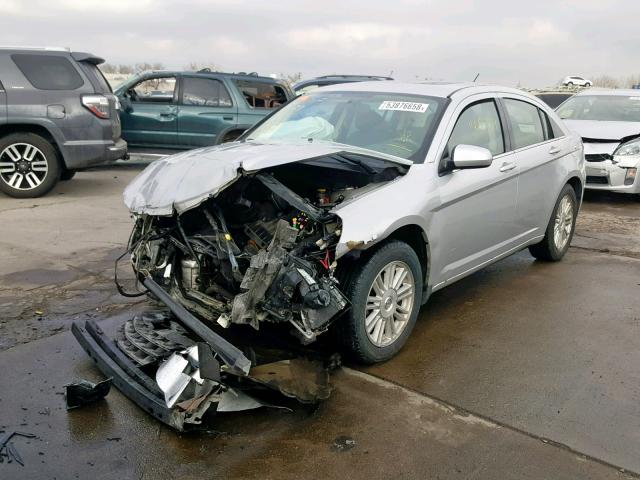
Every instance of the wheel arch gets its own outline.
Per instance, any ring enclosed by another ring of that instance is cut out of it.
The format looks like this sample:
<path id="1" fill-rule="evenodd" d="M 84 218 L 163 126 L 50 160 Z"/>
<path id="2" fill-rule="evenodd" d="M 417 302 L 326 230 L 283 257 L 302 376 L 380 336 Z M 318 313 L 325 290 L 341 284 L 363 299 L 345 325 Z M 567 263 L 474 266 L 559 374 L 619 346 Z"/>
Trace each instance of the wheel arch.
<path id="1" fill-rule="evenodd" d="M 582 202 L 583 196 L 584 187 L 581 179 L 577 176 L 573 176 L 568 179 L 566 183 L 567 184 L 571 185 L 575 192 L 578 202 L 578 206 L 580 206 Z"/>
<path id="2" fill-rule="evenodd" d="M 0 139 L 8 135 L 18 133 L 32 133 L 40 136 L 49 142 L 53 147 L 59 160 L 61 168 L 66 168 L 65 160 L 59 145 L 55 137 L 47 127 L 39 124 L 31 123 L 17 123 L 13 124 L 8 124 L 0 125 Z"/>
<path id="3" fill-rule="evenodd" d="M 247 125 L 237 125 L 231 126 L 223 130 L 217 135 L 215 145 L 219 145 L 223 143 L 225 137 L 231 133 L 239 132 L 238 133 L 237 139 L 253 125 L 245 124 Z"/>
<path id="4" fill-rule="evenodd" d="M 366 244 L 363 242 L 347 242 L 349 251 L 339 259 L 339 264 L 345 264 L 345 270 L 350 271 L 354 263 L 359 263 L 363 258 L 367 258 L 379 248 L 391 241 L 401 241 L 405 243 L 415 251 L 421 266 L 423 282 L 423 290 L 422 303 L 426 302 L 431 289 L 429 279 L 431 268 L 431 256 L 429 239 L 423 227 L 415 223 L 407 223 L 397 226 L 386 235 L 373 243 Z"/>
<path id="5" fill-rule="evenodd" d="M 396 240 L 401 241 L 409 245 L 415 252 L 420 262 L 425 286 L 428 284 L 428 277 L 430 269 L 430 259 L 428 238 L 425 231 L 419 225 L 413 224 L 408 224 L 396 229 L 381 242 L 380 243 L 382 244 L 392 240 Z"/>

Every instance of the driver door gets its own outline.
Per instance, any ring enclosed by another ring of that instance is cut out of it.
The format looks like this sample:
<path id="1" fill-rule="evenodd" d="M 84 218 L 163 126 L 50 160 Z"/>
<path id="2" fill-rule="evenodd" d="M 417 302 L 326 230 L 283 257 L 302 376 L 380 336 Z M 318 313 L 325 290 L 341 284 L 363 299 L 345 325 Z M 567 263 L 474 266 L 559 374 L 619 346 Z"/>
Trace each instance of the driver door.
<path id="1" fill-rule="evenodd" d="M 518 166 L 513 153 L 509 151 L 509 139 L 495 99 L 490 97 L 473 100 L 459 108 L 455 122 L 442 153 L 438 181 L 441 205 L 434 217 L 439 236 L 438 243 L 434 248 L 440 250 L 433 257 L 439 265 L 434 265 L 435 287 L 444 286 L 489 263 L 498 257 L 510 251 L 517 243 L 518 232 L 515 221 L 517 200 Z M 495 158 L 489 167 L 470 169 L 455 169 L 448 166 L 453 151 L 458 144 L 479 146 L 490 150 Z"/>
<path id="2" fill-rule="evenodd" d="M 178 143 L 177 136 L 177 82 L 175 76 L 167 75 L 157 75 L 159 76 L 148 77 L 129 88 L 124 95 L 130 100 L 130 108 L 121 111 L 122 137 L 132 146 L 157 147 L 163 148 L 176 147 Z"/>

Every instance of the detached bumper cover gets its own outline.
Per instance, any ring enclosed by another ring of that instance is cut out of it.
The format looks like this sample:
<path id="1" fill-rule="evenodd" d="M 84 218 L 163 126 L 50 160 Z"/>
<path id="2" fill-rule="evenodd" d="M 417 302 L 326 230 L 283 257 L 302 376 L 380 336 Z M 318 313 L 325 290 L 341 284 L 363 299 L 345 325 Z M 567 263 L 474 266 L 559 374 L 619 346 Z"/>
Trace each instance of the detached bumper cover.
<path id="1" fill-rule="evenodd" d="M 141 408 L 161 422 L 180 431 L 184 429 L 185 415 L 181 412 L 166 407 L 164 396 L 154 380 L 136 366 L 101 329 L 96 323 L 90 320 L 83 325 L 75 321 L 72 326 L 72 333 L 89 356 L 104 375 L 113 379 L 113 384 L 126 396 Z"/>

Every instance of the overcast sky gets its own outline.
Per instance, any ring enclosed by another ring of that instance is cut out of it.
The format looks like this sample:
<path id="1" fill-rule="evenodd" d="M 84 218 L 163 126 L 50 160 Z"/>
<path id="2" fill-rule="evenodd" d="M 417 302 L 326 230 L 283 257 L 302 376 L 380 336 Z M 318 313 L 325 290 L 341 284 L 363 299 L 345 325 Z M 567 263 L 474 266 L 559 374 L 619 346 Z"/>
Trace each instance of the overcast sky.
<path id="1" fill-rule="evenodd" d="M 111 63 L 161 62 L 169 68 L 181 68 L 192 62 L 212 62 L 228 71 L 257 71 L 262 74 L 300 72 L 306 77 L 334 73 L 392 75 L 399 80 L 432 79 L 471 80 L 480 72 L 479 81 L 538 87 L 554 84 L 562 77 L 569 74 L 591 76 L 606 74 L 618 77 L 640 73 L 638 24 L 640 1 L 636 0 L 447 0 L 181 0 L 0 0 L 0 44 L 67 46 L 79 51 L 89 51 L 105 58 Z"/>

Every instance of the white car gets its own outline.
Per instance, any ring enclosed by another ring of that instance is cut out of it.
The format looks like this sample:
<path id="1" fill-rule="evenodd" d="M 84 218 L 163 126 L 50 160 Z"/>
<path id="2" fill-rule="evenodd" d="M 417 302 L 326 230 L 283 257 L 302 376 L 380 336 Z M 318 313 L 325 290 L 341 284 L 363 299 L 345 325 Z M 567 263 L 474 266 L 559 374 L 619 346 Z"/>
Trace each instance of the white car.
<path id="1" fill-rule="evenodd" d="M 586 188 L 591 189 L 608 190 L 623 193 L 640 194 L 640 182 L 637 178 L 637 172 L 640 167 L 640 91 L 619 89 L 612 90 L 600 89 L 592 89 L 577 93 L 556 109 L 560 117 L 571 130 L 579 134 L 583 138 L 587 175 Z"/>
<path id="2" fill-rule="evenodd" d="M 576 76 L 566 76 L 561 83 L 566 86 L 572 86 L 591 87 L 592 83 L 591 81 L 582 77 Z"/>

